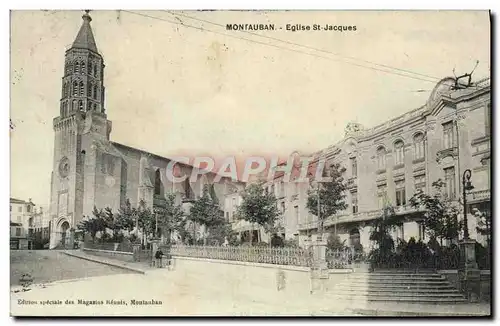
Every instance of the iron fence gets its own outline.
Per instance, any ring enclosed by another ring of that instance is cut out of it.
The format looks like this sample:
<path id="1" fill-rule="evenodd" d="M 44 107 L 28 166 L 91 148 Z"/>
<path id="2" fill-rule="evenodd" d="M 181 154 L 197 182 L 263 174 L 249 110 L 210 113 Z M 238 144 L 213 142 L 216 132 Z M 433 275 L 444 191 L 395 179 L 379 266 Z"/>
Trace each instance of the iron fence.
<path id="1" fill-rule="evenodd" d="M 250 247 L 227 247 L 199 246 L 173 245 L 170 251 L 172 255 L 188 257 L 228 260 L 247 262 L 275 264 L 280 265 L 288 265 L 308 267 L 312 266 L 312 251 L 307 249 L 295 248 Z"/>

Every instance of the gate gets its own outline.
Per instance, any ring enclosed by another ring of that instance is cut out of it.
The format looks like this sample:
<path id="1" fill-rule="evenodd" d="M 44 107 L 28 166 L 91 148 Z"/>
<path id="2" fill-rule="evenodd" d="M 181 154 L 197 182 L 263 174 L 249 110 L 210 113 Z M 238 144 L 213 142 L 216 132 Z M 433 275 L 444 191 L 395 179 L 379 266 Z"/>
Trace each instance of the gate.
<path id="1" fill-rule="evenodd" d="M 74 249 L 72 248 L 71 247 L 70 238 L 70 234 L 67 232 L 54 232 L 54 235 L 56 239 L 55 244 L 55 249 Z"/>

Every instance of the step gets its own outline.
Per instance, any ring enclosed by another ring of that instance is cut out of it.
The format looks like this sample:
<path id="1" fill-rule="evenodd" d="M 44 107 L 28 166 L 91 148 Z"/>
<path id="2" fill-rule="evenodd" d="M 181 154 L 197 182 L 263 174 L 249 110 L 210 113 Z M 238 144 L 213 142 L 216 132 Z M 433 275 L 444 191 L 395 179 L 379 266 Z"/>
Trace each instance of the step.
<path id="1" fill-rule="evenodd" d="M 420 293 L 458 293 L 457 289 L 451 288 L 443 289 L 427 288 L 421 289 L 423 288 L 368 288 L 370 289 L 358 287 L 360 288 L 345 286 L 338 286 L 334 288 L 334 290 L 343 291 L 349 291 L 356 292 L 354 291 L 367 292 L 378 292 L 403 293 L 407 292 Z"/>
<path id="2" fill-rule="evenodd" d="M 374 269 L 373 273 L 395 274 L 426 274 L 428 273 L 432 274 L 436 274 L 436 270 L 432 269 Z"/>
<path id="3" fill-rule="evenodd" d="M 337 295 L 338 296 L 333 295 L 329 295 L 330 298 L 335 299 L 343 300 L 356 301 L 362 299 L 362 301 L 379 302 L 402 302 L 425 303 L 435 303 L 439 304 L 446 303 L 465 303 L 468 301 L 464 298 L 458 298 L 460 297 L 452 298 L 426 297 L 396 297 L 398 296 L 391 297 L 387 296 L 383 297 L 384 296 L 374 297 L 360 297 Z"/>
<path id="4" fill-rule="evenodd" d="M 405 280 L 414 281 L 426 281 L 433 282 L 446 280 L 446 278 L 442 277 L 437 278 L 437 277 L 431 278 L 433 277 L 394 277 L 390 278 L 388 277 L 368 276 L 362 276 L 364 277 L 359 276 L 357 277 L 353 276 L 349 276 L 349 279 L 355 281 L 396 281 L 394 280 L 400 281 L 402 280 L 407 281 Z"/>
<path id="5" fill-rule="evenodd" d="M 421 274 L 399 273 L 388 274 L 386 273 L 368 273 L 354 272 L 349 275 L 355 277 L 384 277 L 388 278 L 399 277 L 420 278 L 441 278 L 444 276 L 436 273 L 432 274 L 431 273 L 425 274 L 427 273 Z"/>
<path id="6" fill-rule="evenodd" d="M 398 285 L 409 286 L 415 286 L 422 285 L 431 286 L 436 285 L 442 286 L 449 285 L 449 283 L 448 282 L 444 280 L 431 282 L 429 281 L 423 281 L 403 280 L 396 280 L 392 282 L 379 282 L 375 281 L 355 282 L 353 281 L 348 283 L 352 284 L 356 284 L 370 286 Z"/>
<path id="7" fill-rule="evenodd" d="M 412 297 L 419 298 L 417 297 L 430 298 L 463 298 L 463 295 L 457 292 L 451 293 L 420 293 L 406 292 L 408 293 L 400 292 L 395 292 L 391 293 L 383 292 L 370 292 L 372 291 L 366 292 L 342 292 L 338 291 L 340 292 L 335 292 L 335 294 L 340 295 L 344 295 L 354 297 L 365 297 L 369 298 L 374 297 Z"/>

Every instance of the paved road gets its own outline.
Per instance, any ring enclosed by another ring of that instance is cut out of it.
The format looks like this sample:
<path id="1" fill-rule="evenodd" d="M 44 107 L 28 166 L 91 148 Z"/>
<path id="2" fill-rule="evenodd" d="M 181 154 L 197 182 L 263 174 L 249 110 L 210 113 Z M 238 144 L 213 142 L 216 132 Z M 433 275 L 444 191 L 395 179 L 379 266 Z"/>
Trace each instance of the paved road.
<path id="1" fill-rule="evenodd" d="M 19 279 L 24 273 L 28 273 L 32 275 L 34 284 L 46 283 L 63 280 L 118 274 L 128 274 L 133 272 L 125 270 L 68 256 L 60 252 L 52 250 L 10 250 L 10 285 L 19 285 Z"/>

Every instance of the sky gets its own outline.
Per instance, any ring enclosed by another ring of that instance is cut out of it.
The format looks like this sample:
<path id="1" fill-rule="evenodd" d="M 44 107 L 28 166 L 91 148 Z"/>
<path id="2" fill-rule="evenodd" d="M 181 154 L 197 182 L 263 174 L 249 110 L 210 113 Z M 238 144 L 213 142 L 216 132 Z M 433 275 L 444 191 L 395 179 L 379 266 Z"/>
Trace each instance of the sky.
<path id="1" fill-rule="evenodd" d="M 224 11 L 187 11 L 178 13 L 207 21 L 200 21 L 162 11 L 91 11 L 92 27 L 98 48 L 105 61 L 106 112 L 113 125 L 111 140 L 167 157 L 209 155 L 218 158 L 229 156 L 273 155 L 286 156 L 294 151 L 313 152 L 332 145 L 342 138 L 346 124 L 352 120 L 369 128 L 425 104 L 435 84 L 444 77 L 470 72 L 479 61 L 474 73 L 476 80 L 490 75 L 490 19 L 487 11 L 356 11 L 246 12 Z M 71 45 L 82 23 L 82 11 L 11 11 L 11 103 L 10 112 L 14 128 L 11 132 L 11 197 L 31 199 L 38 205 L 47 206 L 49 201 L 54 139 L 52 120 L 58 115 L 65 50 Z M 227 31 L 218 24 L 275 24 L 277 30 L 254 32 L 286 43 L 238 31 Z M 286 31 L 286 24 L 356 26 L 356 31 Z M 409 78 L 397 74 L 409 74 L 380 65 L 402 69 L 420 74 Z M 394 72 L 382 72 L 373 68 Z"/>

